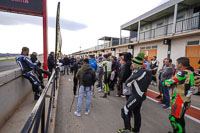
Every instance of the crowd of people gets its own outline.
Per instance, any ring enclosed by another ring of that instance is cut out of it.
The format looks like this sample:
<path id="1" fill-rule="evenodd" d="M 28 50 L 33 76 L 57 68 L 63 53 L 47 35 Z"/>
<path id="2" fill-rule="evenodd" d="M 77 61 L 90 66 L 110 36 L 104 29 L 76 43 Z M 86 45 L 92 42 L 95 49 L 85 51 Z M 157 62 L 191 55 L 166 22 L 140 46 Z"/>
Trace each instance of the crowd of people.
<path id="1" fill-rule="evenodd" d="M 140 110 L 143 102 L 146 98 L 146 92 L 150 84 L 156 87 L 158 82 L 158 89 L 160 93 L 156 98 L 160 99 L 162 105 L 164 109 L 171 109 L 171 113 L 169 117 L 174 133 L 179 133 L 185 132 L 185 125 L 184 116 L 185 112 L 188 108 L 191 102 L 191 95 L 197 92 L 197 88 L 194 89 L 193 86 L 199 86 L 200 82 L 200 77 L 194 73 L 194 69 L 189 65 L 189 59 L 185 57 L 181 57 L 176 60 L 176 66 L 172 63 L 172 59 L 166 57 L 163 61 L 163 65 L 159 71 L 159 63 L 156 56 L 152 57 L 151 62 L 147 59 L 149 58 L 144 53 L 140 53 L 134 58 L 130 53 L 126 53 L 123 57 L 117 57 L 106 55 L 101 56 L 95 59 L 91 56 L 87 58 L 83 59 L 83 65 L 78 72 L 76 76 L 77 80 L 80 80 L 80 88 L 78 96 L 77 110 L 73 113 L 77 116 L 81 117 L 81 108 L 84 96 L 86 96 L 86 101 L 85 114 L 88 115 L 90 111 L 90 105 L 91 101 L 92 89 L 94 88 L 95 80 L 91 80 L 91 84 L 85 87 L 85 94 L 83 91 L 84 85 L 82 80 L 85 79 L 85 83 L 89 81 L 84 75 L 84 71 L 87 68 L 93 68 L 92 72 L 90 72 L 94 74 L 88 79 L 94 79 L 96 71 L 97 86 L 98 92 L 103 92 L 102 98 L 106 98 L 110 95 L 110 91 L 117 90 L 117 97 L 126 97 L 127 102 L 125 106 L 121 109 L 121 116 L 124 121 L 124 128 L 118 130 L 118 133 L 128 133 L 132 132 L 137 133 L 140 131 L 141 123 L 141 117 Z M 132 128 L 130 121 L 134 115 L 134 125 Z M 172 93 L 171 106 L 170 105 L 170 95 L 169 90 L 172 89 Z M 159 81 L 156 80 L 158 76 Z"/>
<path id="2" fill-rule="evenodd" d="M 103 92 L 102 98 L 106 98 L 110 95 L 110 91 L 114 91 L 116 89 L 117 93 L 116 97 L 126 97 L 127 103 L 121 109 L 121 116 L 124 122 L 124 128 L 117 131 L 119 133 L 128 133 L 132 132 L 137 133 L 140 131 L 141 123 L 141 117 L 140 110 L 143 102 L 146 98 L 146 92 L 150 84 L 156 87 L 158 82 L 158 87 L 160 94 L 156 98 L 160 99 L 164 109 L 171 109 L 171 113 L 169 116 L 170 121 L 174 132 L 185 132 L 185 126 L 184 115 L 186 110 L 189 106 L 191 101 L 191 96 L 196 90 L 194 86 L 199 86 L 200 82 L 199 75 L 194 73 L 194 69 L 190 66 L 189 59 L 185 57 L 181 57 L 176 60 L 176 66 L 172 63 L 172 59 L 166 57 L 163 61 L 163 65 L 159 71 L 159 63 L 155 55 L 149 62 L 148 56 L 141 52 L 135 58 L 131 53 L 127 53 L 120 57 L 110 56 L 106 54 L 98 57 L 90 56 L 85 58 L 77 57 L 77 58 L 65 56 L 59 60 L 63 67 L 62 72 L 64 75 L 66 70 L 68 75 L 73 73 L 73 84 L 74 82 L 73 91 L 74 96 L 78 97 L 77 109 L 74 113 L 74 115 L 81 117 L 81 109 L 84 97 L 86 98 L 85 115 L 88 115 L 90 111 L 91 97 L 94 92 L 95 84 L 98 92 Z M 34 100 L 38 99 L 44 87 L 42 78 L 42 74 L 47 74 L 49 78 L 56 65 L 54 52 L 50 52 L 47 62 L 49 71 L 46 71 L 40 68 L 41 64 L 37 58 L 37 53 L 33 51 L 29 60 L 29 48 L 23 46 L 21 54 L 16 60 L 22 70 L 23 76 L 31 82 L 34 94 Z M 131 126 L 131 119 L 134 115 L 134 127 Z M 170 104 L 170 95 L 169 90 L 172 89 L 171 107 Z M 156 80 L 158 76 L 159 81 Z"/>

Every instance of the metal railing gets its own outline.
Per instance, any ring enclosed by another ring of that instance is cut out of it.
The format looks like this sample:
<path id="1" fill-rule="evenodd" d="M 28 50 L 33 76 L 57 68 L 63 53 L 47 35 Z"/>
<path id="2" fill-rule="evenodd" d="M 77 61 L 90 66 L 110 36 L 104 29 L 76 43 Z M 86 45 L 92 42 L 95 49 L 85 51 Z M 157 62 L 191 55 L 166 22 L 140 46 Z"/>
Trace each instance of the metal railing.
<path id="1" fill-rule="evenodd" d="M 38 133 L 40 127 L 40 129 L 41 133 L 48 133 L 49 127 L 51 120 L 51 114 L 53 109 L 55 94 L 55 89 L 57 88 L 58 70 L 53 70 L 52 74 L 42 93 L 40 97 L 36 103 L 31 113 L 22 130 L 21 129 L 21 133 L 28 133 L 32 132 L 34 133 Z M 46 105 L 45 101 L 46 96 L 48 98 L 50 98 L 49 103 L 47 115 L 47 117 L 45 120 L 45 105 Z M 50 86 L 52 82 L 51 91 L 51 95 L 49 96 L 48 97 L 47 93 L 50 87 Z M 40 124 L 42 125 L 39 125 Z"/>
<path id="2" fill-rule="evenodd" d="M 184 32 L 185 31 L 199 29 L 200 27 L 200 16 L 196 16 L 194 17 L 193 17 L 179 21 L 176 23 L 176 33 L 179 32 Z"/>
<path id="3" fill-rule="evenodd" d="M 150 30 L 140 33 L 140 40 L 147 40 L 153 38 L 155 38 L 161 36 L 165 36 L 169 34 L 172 34 L 172 29 L 173 23 L 172 23 L 170 24 L 169 24 L 156 28 Z"/>

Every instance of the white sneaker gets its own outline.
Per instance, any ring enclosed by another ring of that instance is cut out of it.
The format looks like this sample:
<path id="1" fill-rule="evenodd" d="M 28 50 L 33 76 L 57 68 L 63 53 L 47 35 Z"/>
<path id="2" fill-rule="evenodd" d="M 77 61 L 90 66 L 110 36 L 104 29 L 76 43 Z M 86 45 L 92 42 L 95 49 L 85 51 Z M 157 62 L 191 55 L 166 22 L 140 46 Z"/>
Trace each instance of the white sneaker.
<path id="1" fill-rule="evenodd" d="M 74 115 L 75 115 L 79 117 L 82 115 L 76 111 L 75 110 Z"/>
<path id="2" fill-rule="evenodd" d="M 85 112 L 85 115 L 88 115 L 90 111 L 89 109 L 88 112 Z"/>
<path id="3" fill-rule="evenodd" d="M 127 97 L 125 95 L 121 95 L 122 99 L 123 98 Z"/>
<path id="4" fill-rule="evenodd" d="M 75 95 L 75 98 L 79 97 L 77 96 L 79 95 Z"/>
<path id="5" fill-rule="evenodd" d="M 98 92 L 102 92 L 102 89 L 99 89 Z"/>

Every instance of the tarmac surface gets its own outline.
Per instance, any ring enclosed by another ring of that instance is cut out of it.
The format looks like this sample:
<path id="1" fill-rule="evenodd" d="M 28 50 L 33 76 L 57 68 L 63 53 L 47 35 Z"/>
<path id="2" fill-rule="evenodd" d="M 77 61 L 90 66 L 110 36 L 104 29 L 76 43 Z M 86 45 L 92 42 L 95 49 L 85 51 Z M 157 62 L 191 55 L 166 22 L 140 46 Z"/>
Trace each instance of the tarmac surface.
<path id="1" fill-rule="evenodd" d="M 61 77 L 60 86 L 58 94 L 58 99 L 56 117 L 55 129 L 55 133 L 116 133 L 118 129 L 120 129 L 124 127 L 122 119 L 120 109 L 124 106 L 126 102 L 125 98 L 116 97 L 116 92 L 112 91 L 110 96 L 106 99 L 99 98 L 104 93 L 98 93 L 96 88 L 95 91 L 95 97 L 92 97 L 92 102 L 89 115 L 87 117 L 84 113 L 85 101 L 83 104 L 82 109 L 82 113 L 81 117 L 78 117 L 73 114 L 76 110 L 77 104 L 77 98 L 75 98 L 72 110 L 70 113 L 70 107 L 72 102 L 73 96 L 73 75 L 65 75 Z M 162 108 L 162 105 L 152 100 L 147 98 L 143 103 L 141 111 L 142 119 L 142 123 L 140 133 L 167 133 L 168 131 L 172 131 L 168 117 L 170 110 Z M 185 116 L 186 128 L 186 133 L 199 133 L 200 123 L 186 117 Z M 195 101 L 198 106 L 200 97 L 196 96 Z M 132 126 L 133 124 L 133 118 L 132 120 Z"/>
<path id="2" fill-rule="evenodd" d="M 16 63 L 16 61 L 9 61 L 7 62 L 0 62 L 0 72 L 12 69 L 19 67 Z"/>

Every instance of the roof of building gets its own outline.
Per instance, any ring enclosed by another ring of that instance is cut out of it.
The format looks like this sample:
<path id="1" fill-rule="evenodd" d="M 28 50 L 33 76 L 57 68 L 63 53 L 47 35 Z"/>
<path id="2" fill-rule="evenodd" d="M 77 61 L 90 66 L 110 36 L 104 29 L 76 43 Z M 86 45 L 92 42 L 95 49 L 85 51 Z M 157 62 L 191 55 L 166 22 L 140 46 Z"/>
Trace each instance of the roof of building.
<path id="1" fill-rule="evenodd" d="M 144 25 L 155 20 L 174 13 L 174 6 L 176 3 L 180 3 L 178 7 L 178 10 L 183 10 L 184 8 L 188 8 L 189 6 L 194 5 L 198 3 L 200 3 L 200 0 L 171 0 L 151 10 L 136 18 L 122 25 L 121 26 L 121 30 L 133 30 L 137 29 L 138 25 L 138 22 L 141 21 L 141 25 Z"/>

